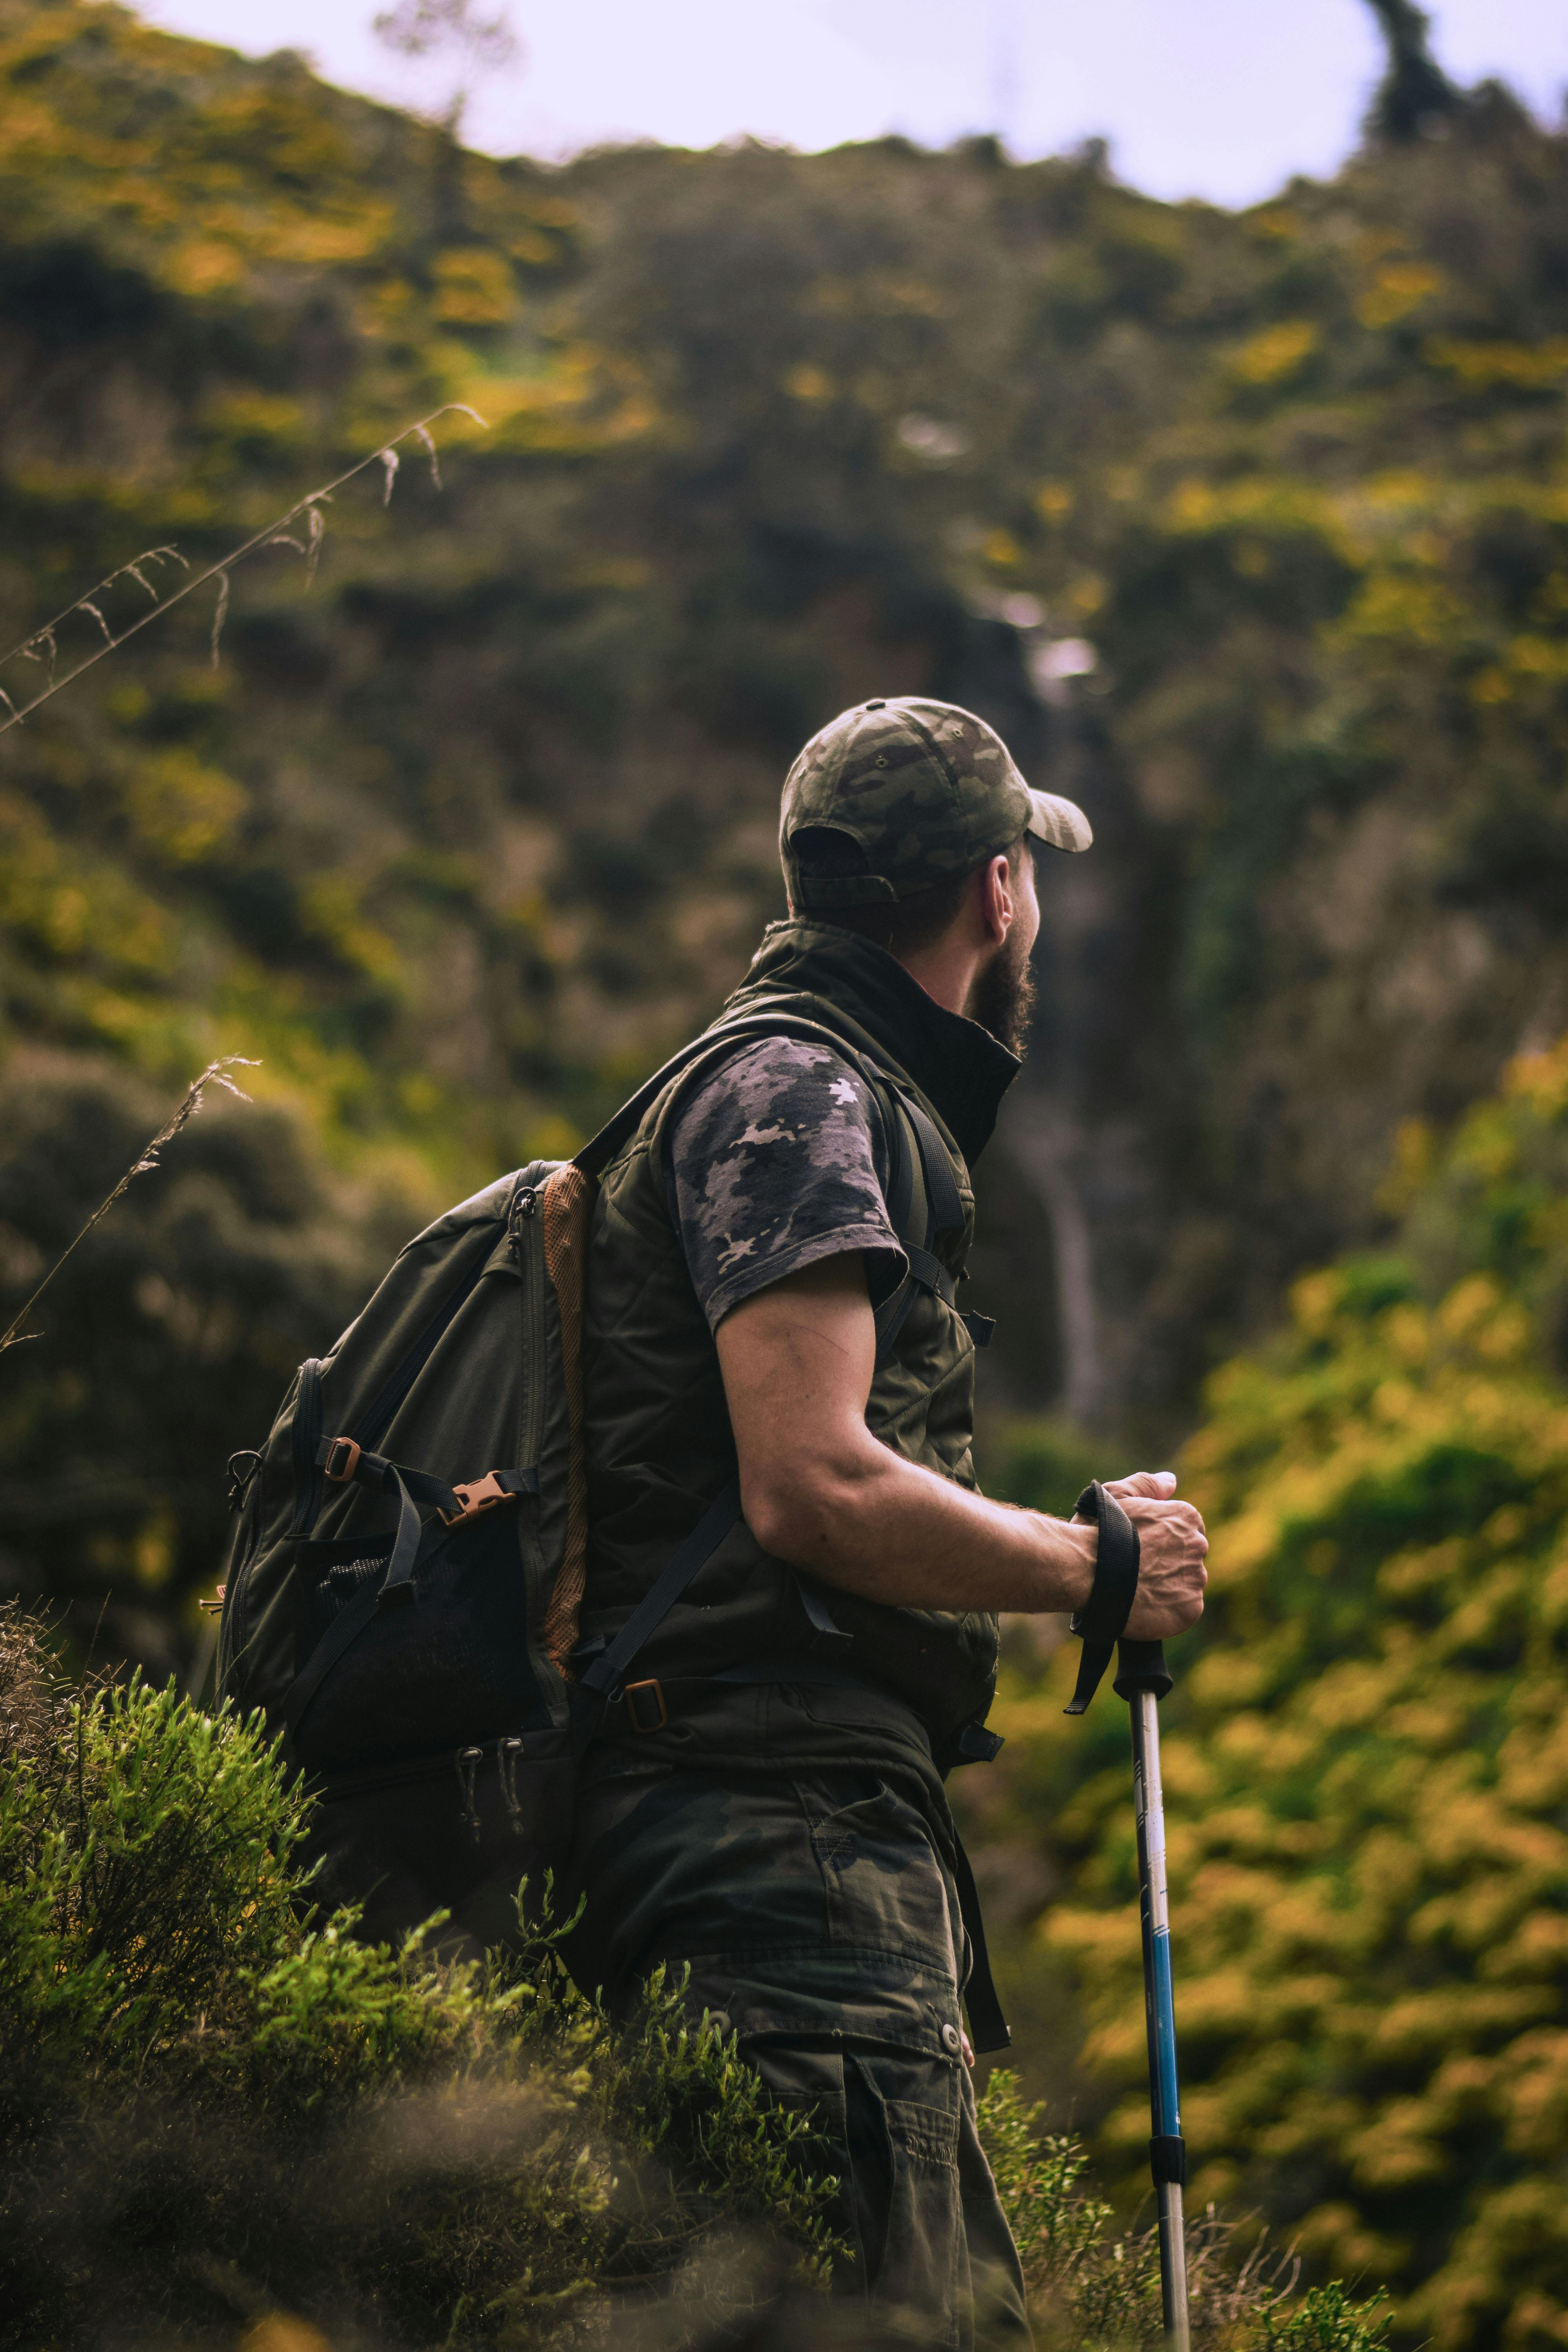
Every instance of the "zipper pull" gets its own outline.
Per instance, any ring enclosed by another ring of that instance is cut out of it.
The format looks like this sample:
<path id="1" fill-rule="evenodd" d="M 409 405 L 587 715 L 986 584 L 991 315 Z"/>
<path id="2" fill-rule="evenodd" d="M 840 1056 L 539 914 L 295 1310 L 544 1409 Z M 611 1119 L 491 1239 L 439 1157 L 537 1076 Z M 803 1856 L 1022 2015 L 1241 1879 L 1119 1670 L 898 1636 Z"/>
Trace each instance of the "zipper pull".
<path id="1" fill-rule="evenodd" d="M 524 1221 L 531 1219 L 537 1212 L 538 1193 L 535 1188 L 529 1187 L 520 1191 L 514 1199 L 510 1223 L 510 1245 L 513 1255 L 521 1256 L 522 1253 L 522 1225 Z"/>

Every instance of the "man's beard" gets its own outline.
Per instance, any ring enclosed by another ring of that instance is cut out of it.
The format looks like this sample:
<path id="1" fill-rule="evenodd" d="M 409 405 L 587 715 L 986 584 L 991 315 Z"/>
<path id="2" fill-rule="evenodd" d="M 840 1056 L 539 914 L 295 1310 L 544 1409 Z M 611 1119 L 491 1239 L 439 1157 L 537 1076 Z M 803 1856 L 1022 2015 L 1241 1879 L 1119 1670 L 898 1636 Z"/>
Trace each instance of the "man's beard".
<path id="1" fill-rule="evenodd" d="M 1022 933 L 1013 931 L 998 954 L 977 975 L 965 1007 L 969 1017 L 986 1029 L 1003 1045 L 1021 1060 L 1026 1052 L 1036 995 L 1036 976 Z"/>

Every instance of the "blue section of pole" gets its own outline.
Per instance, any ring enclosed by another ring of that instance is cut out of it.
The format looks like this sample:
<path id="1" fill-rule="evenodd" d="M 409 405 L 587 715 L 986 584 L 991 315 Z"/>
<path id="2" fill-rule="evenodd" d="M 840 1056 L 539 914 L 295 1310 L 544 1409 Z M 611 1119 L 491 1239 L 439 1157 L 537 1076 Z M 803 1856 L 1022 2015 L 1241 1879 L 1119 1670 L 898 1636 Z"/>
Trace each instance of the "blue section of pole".
<path id="1" fill-rule="evenodd" d="M 1151 2161 L 1158 2204 L 1163 2326 L 1171 2352 L 1189 2352 L 1190 2338 L 1183 2202 L 1184 2148 L 1181 2134 L 1157 1700 L 1171 1686 L 1159 1645 L 1124 1643 L 1116 1688 L 1128 1700 L 1131 1727 L 1152 2122 Z"/>
<path id="2" fill-rule="evenodd" d="M 1177 2137 L 1181 2131 L 1176 2063 L 1170 1936 L 1168 1930 L 1152 1934 L 1150 1945 L 1150 1979 L 1151 2073 L 1152 2118 L 1156 2137 Z"/>

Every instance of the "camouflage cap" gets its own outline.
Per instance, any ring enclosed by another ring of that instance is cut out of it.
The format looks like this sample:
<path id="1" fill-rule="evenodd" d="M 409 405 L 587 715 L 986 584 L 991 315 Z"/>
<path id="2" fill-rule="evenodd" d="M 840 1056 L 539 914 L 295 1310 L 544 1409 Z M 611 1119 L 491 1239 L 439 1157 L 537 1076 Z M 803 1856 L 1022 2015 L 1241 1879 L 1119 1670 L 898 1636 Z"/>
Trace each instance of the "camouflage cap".
<path id="1" fill-rule="evenodd" d="M 1027 833 L 1062 851 L 1086 850 L 1093 839 L 1089 821 L 1073 803 L 1027 786 L 996 731 L 959 706 L 909 697 L 869 701 L 841 714 L 806 743 L 789 772 L 783 793 L 780 848 L 792 904 L 801 913 L 906 898 L 976 867 Z M 825 827 L 847 835 L 865 852 L 867 870 L 860 874 L 804 875 L 791 843 L 807 827 Z"/>

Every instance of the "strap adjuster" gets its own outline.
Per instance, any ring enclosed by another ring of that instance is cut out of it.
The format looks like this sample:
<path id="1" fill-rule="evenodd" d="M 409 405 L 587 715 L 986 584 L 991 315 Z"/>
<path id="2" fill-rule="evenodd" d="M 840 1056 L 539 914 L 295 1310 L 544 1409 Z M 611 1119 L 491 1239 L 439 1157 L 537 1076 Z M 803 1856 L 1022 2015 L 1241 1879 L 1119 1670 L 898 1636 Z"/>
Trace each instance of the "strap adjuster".
<path id="1" fill-rule="evenodd" d="M 347 1436 L 340 1436 L 327 1442 L 321 1459 L 325 1477 L 329 1482 L 344 1484 L 352 1482 L 359 1465 L 362 1450 L 358 1443 Z"/>
<path id="2" fill-rule="evenodd" d="M 501 1486 L 498 1473 L 492 1470 L 478 1480 L 454 1484 L 452 1491 L 458 1497 L 460 1507 L 456 1512 L 441 1508 L 438 1515 L 447 1526 L 451 1527 L 468 1522 L 499 1507 L 517 1500 L 517 1495 Z"/>
<path id="3" fill-rule="evenodd" d="M 628 1721 L 633 1730 L 641 1735 L 665 1727 L 668 1721 L 668 1713 L 661 1685 L 656 1677 L 626 1686 L 623 1693 Z"/>

